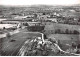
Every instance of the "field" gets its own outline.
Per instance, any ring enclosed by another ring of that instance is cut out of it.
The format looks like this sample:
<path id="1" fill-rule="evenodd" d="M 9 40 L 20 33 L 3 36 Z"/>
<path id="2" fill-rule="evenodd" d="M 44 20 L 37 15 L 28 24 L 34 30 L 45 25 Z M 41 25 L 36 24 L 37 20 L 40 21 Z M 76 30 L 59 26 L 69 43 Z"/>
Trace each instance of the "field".
<path id="1" fill-rule="evenodd" d="M 67 29 L 72 30 L 78 30 L 79 32 L 80 26 L 78 25 L 72 25 L 64 24 L 52 23 L 48 22 L 47 24 L 46 22 L 45 29 L 46 30 L 52 30 L 59 29 L 63 30 Z"/>
<path id="2" fill-rule="evenodd" d="M 65 31 L 66 29 L 73 30 L 71 31 L 75 30 L 79 31 L 80 26 L 78 25 L 73 25 L 63 24 L 51 23 L 47 22 L 49 23 L 46 23 L 44 31 L 45 29 L 46 31 L 45 32 L 47 36 L 52 38 L 55 37 L 56 39 L 63 40 L 71 40 L 72 37 L 76 42 L 78 40 L 79 36 L 78 34 L 60 34 L 50 33 L 56 30 L 57 29 L 61 29 L 59 30 Z"/>
<path id="3" fill-rule="evenodd" d="M 60 30 L 65 32 L 66 29 L 73 31 L 75 30 L 79 31 L 80 26 L 78 25 L 72 25 L 64 24 L 50 23 L 49 22 L 45 24 L 45 28 L 44 31 L 45 29 L 45 34 L 46 34 L 48 38 L 53 38 L 51 39 L 56 38 L 58 40 L 60 40 L 60 43 L 63 44 L 63 48 L 62 49 L 64 50 L 68 48 L 67 46 L 66 48 L 66 44 L 72 45 L 70 44 L 73 42 L 79 43 L 80 39 L 78 38 L 80 37 L 79 34 L 58 34 L 60 33 L 57 34 L 53 33 L 56 29 L 60 29 Z"/>
<path id="4" fill-rule="evenodd" d="M 62 49 L 65 50 L 69 48 L 70 47 L 66 45 L 68 44 L 71 45 L 73 41 L 74 42 L 76 43 L 76 44 L 80 42 L 79 39 L 79 35 L 71 34 L 49 34 L 51 35 L 47 35 L 47 37 L 53 39 L 54 38 L 58 40 L 60 40 L 60 44 L 62 44 Z M 71 39 L 72 38 L 74 39 Z"/>
<path id="5" fill-rule="evenodd" d="M 79 35 L 71 34 L 51 34 L 46 36 L 49 38 L 56 38 L 58 40 L 64 41 L 68 44 L 71 44 L 68 42 L 65 41 L 71 41 L 71 38 L 73 38 L 73 41 L 78 41 L 79 37 Z"/>
<path id="6" fill-rule="evenodd" d="M 27 39 L 28 41 L 28 38 L 33 38 L 35 36 L 41 37 L 41 34 L 37 33 L 38 34 L 34 33 L 30 33 L 24 32 L 20 32 L 16 34 L 15 34 L 10 37 L 3 38 L 1 42 L 0 41 L 1 45 L 1 49 L 0 50 L 1 50 L 1 54 L 5 56 L 9 56 L 13 55 L 14 56 L 15 55 L 16 56 L 19 50 L 22 46 Z M 12 42 L 11 40 L 16 40 Z"/>
<path id="7" fill-rule="evenodd" d="M 47 22 L 43 23 L 45 25 L 44 32 L 45 30 L 45 34 L 54 34 L 55 32 L 56 31 L 60 29 L 61 33 L 65 34 L 63 33 L 67 34 L 64 32 L 68 29 L 69 32 L 73 33 L 74 31 L 75 30 L 80 33 L 80 26 L 78 25 L 72 25 L 66 24 L 62 24 L 54 23 Z"/>

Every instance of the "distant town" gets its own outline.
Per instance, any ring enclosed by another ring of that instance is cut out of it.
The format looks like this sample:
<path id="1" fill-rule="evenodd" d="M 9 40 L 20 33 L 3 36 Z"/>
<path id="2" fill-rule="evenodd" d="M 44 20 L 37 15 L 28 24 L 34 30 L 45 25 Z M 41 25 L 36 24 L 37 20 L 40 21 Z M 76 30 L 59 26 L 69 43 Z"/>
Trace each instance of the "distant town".
<path id="1" fill-rule="evenodd" d="M 0 5 L 0 55 L 3 56 L 74 56 L 72 55 L 76 56 L 80 56 L 80 7 L 79 5 L 71 6 L 55 6 L 41 5 L 35 6 L 37 5 L 28 6 L 30 7 L 24 6 L 19 7 L 17 6 L 4 6 Z"/>

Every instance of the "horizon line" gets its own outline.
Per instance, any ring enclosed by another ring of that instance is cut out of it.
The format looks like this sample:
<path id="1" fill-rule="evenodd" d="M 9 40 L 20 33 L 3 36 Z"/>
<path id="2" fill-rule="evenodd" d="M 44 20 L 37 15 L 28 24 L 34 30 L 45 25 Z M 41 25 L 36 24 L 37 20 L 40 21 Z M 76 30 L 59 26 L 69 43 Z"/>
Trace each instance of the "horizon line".
<path id="1" fill-rule="evenodd" d="M 76 4 L 68 5 L 52 5 L 48 4 L 50 5 L 46 4 L 38 4 L 26 5 L 1 5 L 0 3 L 0 6 L 20 6 L 18 7 L 25 6 L 34 6 L 32 5 L 37 6 L 76 6 L 80 5 L 80 4 Z"/>

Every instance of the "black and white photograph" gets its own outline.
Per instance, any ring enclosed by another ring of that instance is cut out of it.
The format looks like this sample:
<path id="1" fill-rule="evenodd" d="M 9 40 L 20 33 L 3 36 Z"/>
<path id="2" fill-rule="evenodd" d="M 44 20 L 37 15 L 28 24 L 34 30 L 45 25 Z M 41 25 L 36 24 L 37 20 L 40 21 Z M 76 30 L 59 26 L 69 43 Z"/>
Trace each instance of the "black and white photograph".
<path id="1" fill-rule="evenodd" d="M 80 56 L 80 0 L 0 0 L 0 56 Z"/>

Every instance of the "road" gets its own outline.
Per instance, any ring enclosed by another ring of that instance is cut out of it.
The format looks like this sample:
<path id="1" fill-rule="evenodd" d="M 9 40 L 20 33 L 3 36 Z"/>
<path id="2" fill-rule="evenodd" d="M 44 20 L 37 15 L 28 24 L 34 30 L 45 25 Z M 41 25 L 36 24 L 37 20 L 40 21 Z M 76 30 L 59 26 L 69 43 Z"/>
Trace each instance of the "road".
<path id="1" fill-rule="evenodd" d="M 35 33 L 31 32 L 32 33 L 26 32 L 22 32 L 22 31 L 13 35 L 9 38 L 3 38 L 1 45 L 2 44 L 1 48 L 2 47 L 1 49 L 2 53 L 1 51 L 2 56 L 16 56 L 19 50 L 27 39 L 28 38 L 33 38 L 31 37 L 36 36 L 41 37 L 41 34 L 39 33 L 33 32 Z M 12 39 L 17 40 L 13 42 L 11 42 L 9 41 Z"/>

